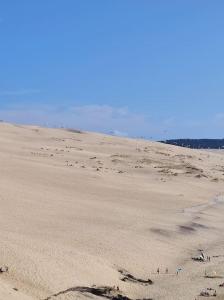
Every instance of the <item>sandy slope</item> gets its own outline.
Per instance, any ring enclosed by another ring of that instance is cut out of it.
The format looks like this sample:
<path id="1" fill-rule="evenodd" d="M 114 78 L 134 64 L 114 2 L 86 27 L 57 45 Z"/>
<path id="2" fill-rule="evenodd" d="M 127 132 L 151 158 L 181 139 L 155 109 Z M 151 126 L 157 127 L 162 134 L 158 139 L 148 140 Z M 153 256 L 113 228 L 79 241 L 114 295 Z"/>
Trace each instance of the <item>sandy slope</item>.
<path id="1" fill-rule="evenodd" d="M 0 265 L 8 265 L 9 273 L 0 274 L 0 299 L 49 299 L 53 300 L 99 298 L 83 291 L 66 290 L 70 288 L 98 286 L 119 286 L 122 294 L 134 299 L 150 298 L 157 299 L 195 299 L 200 291 L 208 285 L 217 287 L 220 280 L 208 280 L 203 278 L 204 270 L 222 272 L 220 265 L 224 267 L 224 258 L 220 256 L 205 264 L 195 263 L 190 260 L 198 248 L 203 248 L 210 255 L 224 254 L 222 247 L 224 239 L 223 224 L 224 205 L 222 195 L 224 191 L 224 156 L 222 152 L 214 152 L 196 151 L 139 140 L 126 139 L 91 133 L 70 132 L 65 130 L 18 126 L 0 123 L 0 205 L 1 209 L 0 228 Z M 149 287 L 137 282 L 123 282 L 119 269 L 124 269 L 134 276 L 143 279 L 152 279 L 155 283 Z M 155 275 L 158 266 L 163 274 L 167 267 L 170 274 Z M 179 276 L 174 275 L 178 267 L 184 269 Z M 224 294 L 221 288 L 217 289 L 219 295 Z"/>

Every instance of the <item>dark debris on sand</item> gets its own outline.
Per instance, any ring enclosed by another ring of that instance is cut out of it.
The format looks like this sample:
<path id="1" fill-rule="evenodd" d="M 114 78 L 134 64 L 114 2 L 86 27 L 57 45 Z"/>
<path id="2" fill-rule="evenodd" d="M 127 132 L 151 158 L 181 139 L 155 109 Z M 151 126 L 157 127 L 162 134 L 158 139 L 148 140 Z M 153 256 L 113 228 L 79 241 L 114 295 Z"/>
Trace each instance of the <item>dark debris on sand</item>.
<path id="1" fill-rule="evenodd" d="M 46 298 L 43 300 L 50 300 L 54 298 L 52 297 L 57 297 L 61 295 L 63 295 L 70 292 L 78 292 L 83 294 L 88 293 L 93 295 L 102 297 L 107 299 L 114 300 L 134 300 L 122 294 L 123 293 L 114 287 L 104 286 L 100 287 L 73 287 L 57 293 Z M 143 299 L 135 299 L 138 300 L 154 300 L 150 298 L 145 298 Z"/>
<path id="2" fill-rule="evenodd" d="M 130 282 L 139 283 L 145 285 L 152 285 L 153 283 L 153 281 L 149 279 L 146 280 L 137 278 L 126 271 L 127 270 L 120 269 L 117 271 L 123 276 L 121 280 L 125 282 Z"/>

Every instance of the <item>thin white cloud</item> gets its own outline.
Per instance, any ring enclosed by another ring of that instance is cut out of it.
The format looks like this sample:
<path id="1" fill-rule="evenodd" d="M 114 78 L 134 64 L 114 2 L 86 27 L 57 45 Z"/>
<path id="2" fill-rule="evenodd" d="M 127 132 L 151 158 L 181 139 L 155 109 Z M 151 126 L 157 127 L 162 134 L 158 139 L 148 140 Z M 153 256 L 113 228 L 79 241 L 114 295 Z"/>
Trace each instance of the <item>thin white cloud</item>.
<path id="1" fill-rule="evenodd" d="M 108 133 L 115 136 L 117 136 L 125 137 L 129 136 L 127 132 L 122 132 L 117 130 L 113 130 Z"/>
<path id="2" fill-rule="evenodd" d="M 64 108 L 50 106 L 32 107 L 21 106 L 11 107 L 0 111 L 0 119 L 11 122 L 29 124 L 37 124 L 50 126 L 78 128 L 84 130 L 103 132 L 109 133 L 113 132 L 114 134 L 136 136 L 148 135 L 152 130 L 152 125 L 150 125 L 150 121 L 143 115 L 131 112 L 125 107 L 114 107 L 106 105 L 86 105 L 82 106 L 73 106 Z"/>
<path id="3" fill-rule="evenodd" d="M 218 121 L 224 122 L 224 113 L 219 113 L 215 115 L 215 120 Z"/>
<path id="4" fill-rule="evenodd" d="M 114 107 L 106 105 L 87 105 L 85 106 L 73 107 L 69 109 L 71 113 L 71 118 L 73 122 L 87 129 L 92 128 L 97 131 L 116 132 L 125 133 L 125 135 L 137 135 L 141 132 L 145 132 L 150 129 L 150 123 L 146 116 L 129 111 L 127 107 Z"/>
<path id="5" fill-rule="evenodd" d="M 115 107 L 108 105 L 99 105 L 61 106 L 47 106 L 30 104 L 18 105 L 19 104 L 0 110 L 0 119 L 14 123 L 29 124 L 33 124 L 52 127 L 60 127 L 73 128 L 90 131 L 102 132 L 116 135 L 138 137 L 145 137 L 159 140 L 172 138 L 199 137 L 210 137 L 214 136 L 218 137 L 223 135 L 224 119 L 224 114 L 219 114 L 210 118 L 210 122 L 201 119 L 184 121 L 181 119 L 176 119 L 171 117 L 165 118 L 159 118 L 157 115 L 150 119 L 150 111 L 143 113 L 132 112 L 128 107 Z"/>
<path id="6" fill-rule="evenodd" d="M 36 89 L 20 89 L 18 90 L 12 90 L 0 91 L 0 96 L 21 96 L 35 94 L 40 93 L 40 90 Z"/>

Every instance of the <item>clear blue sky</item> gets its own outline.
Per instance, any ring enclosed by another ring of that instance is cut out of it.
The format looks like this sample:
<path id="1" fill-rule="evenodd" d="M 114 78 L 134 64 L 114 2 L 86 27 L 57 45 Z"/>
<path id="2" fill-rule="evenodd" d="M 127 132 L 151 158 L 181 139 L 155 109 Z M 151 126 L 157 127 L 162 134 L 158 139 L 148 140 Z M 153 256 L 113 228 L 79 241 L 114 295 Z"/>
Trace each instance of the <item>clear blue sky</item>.
<path id="1" fill-rule="evenodd" d="M 0 118 L 7 121 L 55 126 L 61 125 L 105 132 L 113 131 L 117 133 L 157 139 L 176 137 L 224 137 L 224 1 L 219 0 L 50 0 L 9 0 L 0 2 Z"/>

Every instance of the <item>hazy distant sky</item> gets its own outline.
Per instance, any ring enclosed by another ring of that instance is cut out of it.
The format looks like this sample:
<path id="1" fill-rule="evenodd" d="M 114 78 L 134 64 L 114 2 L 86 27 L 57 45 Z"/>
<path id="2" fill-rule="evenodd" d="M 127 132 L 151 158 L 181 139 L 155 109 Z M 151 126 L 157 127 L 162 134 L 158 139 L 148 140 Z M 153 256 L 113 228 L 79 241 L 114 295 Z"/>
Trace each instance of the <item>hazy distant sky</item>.
<path id="1" fill-rule="evenodd" d="M 0 119 L 13 122 L 38 124 L 50 126 L 65 126 L 105 132 L 113 131 L 119 134 L 150 137 L 155 139 L 175 137 L 224 137 L 224 0 L 53 0 L 8 0 L 0 2 Z"/>

